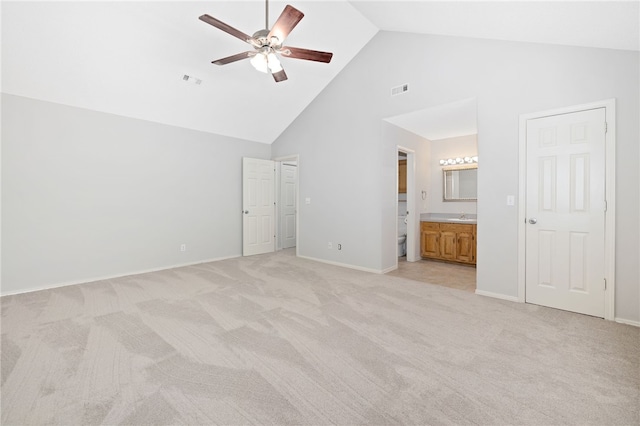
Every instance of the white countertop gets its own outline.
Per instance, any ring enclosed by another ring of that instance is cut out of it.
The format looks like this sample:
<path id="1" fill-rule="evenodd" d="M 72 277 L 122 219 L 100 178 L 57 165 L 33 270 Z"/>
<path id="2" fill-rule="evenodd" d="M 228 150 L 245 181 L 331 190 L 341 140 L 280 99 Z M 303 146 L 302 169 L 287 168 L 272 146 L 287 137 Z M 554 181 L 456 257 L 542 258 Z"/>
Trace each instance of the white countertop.
<path id="1" fill-rule="evenodd" d="M 420 216 L 420 222 L 444 222 L 448 223 L 469 224 L 477 224 L 477 214 L 466 214 L 461 218 L 461 214 L 435 213 L 422 213 Z"/>

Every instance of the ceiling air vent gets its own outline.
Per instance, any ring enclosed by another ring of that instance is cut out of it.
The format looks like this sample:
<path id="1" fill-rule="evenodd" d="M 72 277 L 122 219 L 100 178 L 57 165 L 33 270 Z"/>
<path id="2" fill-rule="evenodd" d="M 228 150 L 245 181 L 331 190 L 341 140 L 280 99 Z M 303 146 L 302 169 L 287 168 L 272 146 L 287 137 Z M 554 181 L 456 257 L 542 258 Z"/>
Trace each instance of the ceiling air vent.
<path id="1" fill-rule="evenodd" d="M 191 83 L 196 85 L 200 85 L 202 82 L 202 80 L 193 76 L 191 76 L 184 74 L 182 80 L 183 78 L 183 81 Z"/>
<path id="2" fill-rule="evenodd" d="M 395 96 L 406 92 L 408 91 L 408 84 L 405 84 L 391 88 L 391 96 Z"/>

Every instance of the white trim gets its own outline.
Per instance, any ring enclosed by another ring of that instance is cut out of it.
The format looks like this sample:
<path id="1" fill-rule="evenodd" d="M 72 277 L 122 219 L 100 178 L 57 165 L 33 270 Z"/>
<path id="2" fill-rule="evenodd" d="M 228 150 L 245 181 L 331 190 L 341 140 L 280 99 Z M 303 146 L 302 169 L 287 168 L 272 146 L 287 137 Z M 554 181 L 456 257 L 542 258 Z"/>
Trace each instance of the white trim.
<path id="1" fill-rule="evenodd" d="M 375 272 L 375 273 L 384 274 L 394 271 L 398 269 L 398 267 L 391 266 L 391 267 L 384 269 L 380 270 L 379 272 Z"/>
<path id="2" fill-rule="evenodd" d="M 394 267 L 388 268 L 384 270 L 375 269 L 371 268 L 367 268 L 354 265 L 337 262 L 322 259 L 306 256 L 299 255 L 298 257 L 304 259 L 341 267 L 366 272 L 378 274 L 383 274 L 391 271 L 397 268 Z"/>
<path id="3" fill-rule="evenodd" d="M 22 294 L 45 290 L 55 289 L 75 285 L 92 283 L 107 280 L 150 273 L 191 266 L 237 258 L 242 257 L 242 255 L 234 255 L 230 256 L 227 256 L 205 260 L 176 264 L 169 266 L 148 269 L 135 271 L 119 274 L 100 276 L 102 277 L 93 277 L 78 281 L 73 281 L 45 286 L 18 291 L 0 294 L 0 297 Z"/>
<path id="4" fill-rule="evenodd" d="M 484 296 L 513 302 L 519 302 L 519 298 L 514 296 L 505 295 L 497 293 L 490 292 L 476 289 L 475 292 L 476 295 Z"/>
<path id="5" fill-rule="evenodd" d="M 619 318 L 615 318 L 615 322 L 619 323 L 633 326 L 638 327 L 640 327 L 640 321 L 630 320 Z"/>
<path id="6" fill-rule="evenodd" d="M 615 316 L 615 218 L 616 211 L 615 192 L 615 182 L 616 132 L 616 102 L 614 98 L 600 101 L 544 111 L 520 115 L 519 124 L 519 193 L 518 216 L 518 292 L 517 301 L 525 303 L 525 270 L 526 266 L 525 251 L 525 246 L 526 183 L 526 126 L 527 120 L 600 108 L 605 108 L 605 118 L 608 128 L 605 137 L 605 194 L 607 205 L 607 211 L 605 217 L 605 278 L 607 282 L 605 293 L 604 320 L 614 320 Z"/>

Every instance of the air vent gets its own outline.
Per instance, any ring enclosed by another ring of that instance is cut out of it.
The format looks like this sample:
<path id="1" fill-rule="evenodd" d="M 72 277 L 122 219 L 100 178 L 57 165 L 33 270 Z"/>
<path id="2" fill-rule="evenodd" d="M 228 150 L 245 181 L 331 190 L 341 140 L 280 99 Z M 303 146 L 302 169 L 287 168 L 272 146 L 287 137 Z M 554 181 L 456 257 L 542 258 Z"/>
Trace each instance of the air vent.
<path id="1" fill-rule="evenodd" d="M 182 80 L 183 78 L 183 81 L 197 85 L 200 85 L 202 82 L 202 80 L 193 76 L 191 76 L 184 74 Z"/>
<path id="2" fill-rule="evenodd" d="M 404 84 L 399 86 L 391 88 L 391 96 L 395 96 L 406 92 L 408 91 L 408 84 Z"/>

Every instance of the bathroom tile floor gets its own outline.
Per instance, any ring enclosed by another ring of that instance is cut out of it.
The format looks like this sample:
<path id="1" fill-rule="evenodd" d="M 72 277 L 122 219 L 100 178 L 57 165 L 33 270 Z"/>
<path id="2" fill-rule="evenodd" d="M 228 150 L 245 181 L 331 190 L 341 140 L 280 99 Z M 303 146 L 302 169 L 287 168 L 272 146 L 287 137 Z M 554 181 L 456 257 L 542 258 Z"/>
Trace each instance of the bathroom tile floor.
<path id="1" fill-rule="evenodd" d="M 400 277 L 413 280 L 462 290 L 470 292 L 475 292 L 476 288 L 476 268 L 473 266 L 461 265 L 429 260 L 421 260 L 414 262 L 407 262 L 405 257 L 398 258 L 398 269 L 387 274 L 388 275 Z"/>

